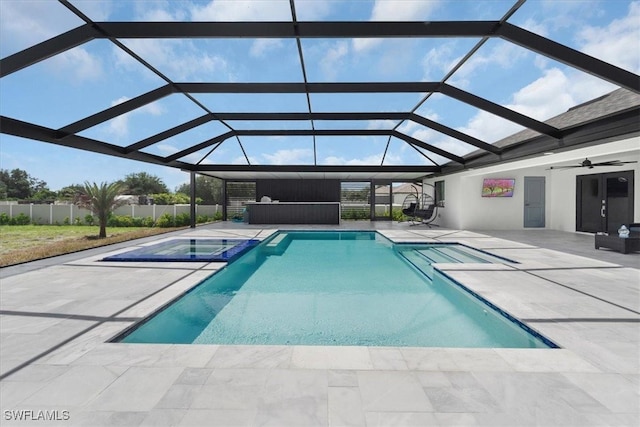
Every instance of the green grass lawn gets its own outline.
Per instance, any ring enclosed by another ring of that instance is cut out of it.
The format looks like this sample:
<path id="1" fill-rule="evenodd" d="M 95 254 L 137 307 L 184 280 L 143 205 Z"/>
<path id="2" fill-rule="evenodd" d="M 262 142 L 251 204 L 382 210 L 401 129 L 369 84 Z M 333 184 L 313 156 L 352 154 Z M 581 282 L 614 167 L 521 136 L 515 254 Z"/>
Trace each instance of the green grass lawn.
<path id="1" fill-rule="evenodd" d="M 28 225 L 10 226 L 0 226 L 0 267 L 81 250 L 172 231 L 180 228 L 113 227 L 107 227 L 107 239 L 96 239 L 99 232 L 99 226 L 84 226 Z"/>

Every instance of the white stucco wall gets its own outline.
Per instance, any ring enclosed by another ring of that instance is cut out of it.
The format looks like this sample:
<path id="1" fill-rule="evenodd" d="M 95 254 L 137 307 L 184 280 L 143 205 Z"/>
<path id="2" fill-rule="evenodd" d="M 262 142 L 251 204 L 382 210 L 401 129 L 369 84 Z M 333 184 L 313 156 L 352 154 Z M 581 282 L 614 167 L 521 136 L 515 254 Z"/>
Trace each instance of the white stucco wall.
<path id="1" fill-rule="evenodd" d="M 632 161 L 640 161 L 640 138 L 636 137 L 597 146 L 489 167 L 476 169 L 442 177 L 425 179 L 425 183 L 432 184 L 436 181 L 445 180 L 445 208 L 439 208 L 438 217 L 434 223 L 443 227 L 455 229 L 498 230 L 517 230 L 524 229 L 524 176 L 544 176 L 546 181 L 545 213 L 547 229 L 567 231 L 575 231 L 576 223 L 576 176 L 630 170 L 634 170 L 634 222 L 640 222 L 640 163 L 630 164 L 619 167 L 578 168 L 555 170 L 547 170 L 551 166 L 578 164 L 587 157 L 594 163 L 611 160 Z M 515 178 L 514 196 L 510 198 L 481 198 L 482 182 L 484 178 Z"/>

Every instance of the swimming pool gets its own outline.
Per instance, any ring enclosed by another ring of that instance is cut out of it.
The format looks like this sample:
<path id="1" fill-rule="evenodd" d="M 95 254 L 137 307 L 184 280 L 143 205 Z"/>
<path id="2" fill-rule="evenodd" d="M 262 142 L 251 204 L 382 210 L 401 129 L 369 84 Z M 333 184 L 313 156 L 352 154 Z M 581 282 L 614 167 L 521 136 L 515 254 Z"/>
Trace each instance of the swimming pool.
<path id="1" fill-rule="evenodd" d="M 118 340 L 130 343 L 257 344 L 449 347 L 484 347 L 549 348 L 555 345 L 502 312 L 489 306 L 443 275 L 426 268 L 428 257 L 464 258 L 465 262 L 499 262 L 490 256 L 458 245 L 397 245 L 375 232 L 296 232 L 279 233 L 210 277 L 182 297 Z"/>
<path id="2" fill-rule="evenodd" d="M 260 240 L 246 239 L 204 239 L 174 239 L 103 258 L 102 261 L 106 261 L 169 262 L 194 261 L 203 261 L 207 262 L 218 261 L 225 261 L 230 262 L 248 250 L 259 244 Z"/>

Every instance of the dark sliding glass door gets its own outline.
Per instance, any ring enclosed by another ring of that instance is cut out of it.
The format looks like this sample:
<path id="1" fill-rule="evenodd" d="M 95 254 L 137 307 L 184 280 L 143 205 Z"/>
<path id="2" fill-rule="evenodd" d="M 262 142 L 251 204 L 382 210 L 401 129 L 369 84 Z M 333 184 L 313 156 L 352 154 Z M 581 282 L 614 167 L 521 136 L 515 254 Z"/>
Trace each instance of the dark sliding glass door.
<path id="1" fill-rule="evenodd" d="M 616 232 L 621 225 L 633 222 L 633 215 L 634 171 L 625 171 L 621 172 L 576 176 L 576 194 L 577 198 L 576 209 L 576 230 L 586 232 Z"/>

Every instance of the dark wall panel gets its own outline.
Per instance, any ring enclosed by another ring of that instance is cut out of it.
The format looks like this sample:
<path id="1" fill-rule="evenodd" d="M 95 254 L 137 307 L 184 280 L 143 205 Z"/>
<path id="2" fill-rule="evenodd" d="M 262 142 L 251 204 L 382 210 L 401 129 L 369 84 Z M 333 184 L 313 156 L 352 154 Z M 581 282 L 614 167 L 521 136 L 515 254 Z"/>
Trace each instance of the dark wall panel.
<path id="1" fill-rule="evenodd" d="M 268 196 L 273 200 L 277 200 L 285 202 L 340 202 L 340 180 L 307 179 L 293 180 L 256 180 L 256 201 L 260 201 L 263 196 Z"/>

